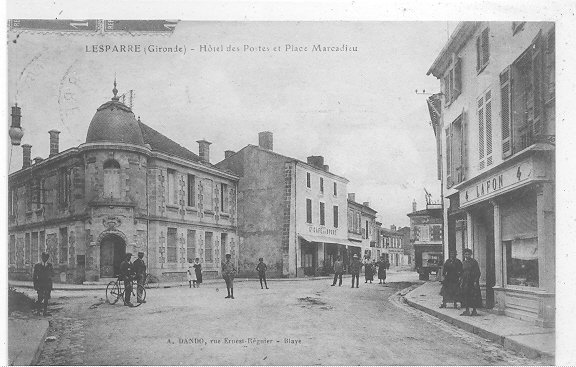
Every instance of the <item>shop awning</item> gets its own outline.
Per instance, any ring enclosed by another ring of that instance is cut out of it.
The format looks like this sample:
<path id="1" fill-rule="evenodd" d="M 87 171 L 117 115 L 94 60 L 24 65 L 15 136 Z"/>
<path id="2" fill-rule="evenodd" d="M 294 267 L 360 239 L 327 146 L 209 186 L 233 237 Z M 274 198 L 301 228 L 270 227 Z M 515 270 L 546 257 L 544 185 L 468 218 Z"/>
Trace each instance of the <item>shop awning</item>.
<path id="1" fill-rule="evenodd" d="M 358 246 L 358 244 L 353 243 L 349 241 L 346 239 L 340 239 L 317 235 L 305 234 L 306 235 L 299 234 L 300 237 L 309 242 L 315 242 L 330 243 L 342 245 L 347 245 Z"/>

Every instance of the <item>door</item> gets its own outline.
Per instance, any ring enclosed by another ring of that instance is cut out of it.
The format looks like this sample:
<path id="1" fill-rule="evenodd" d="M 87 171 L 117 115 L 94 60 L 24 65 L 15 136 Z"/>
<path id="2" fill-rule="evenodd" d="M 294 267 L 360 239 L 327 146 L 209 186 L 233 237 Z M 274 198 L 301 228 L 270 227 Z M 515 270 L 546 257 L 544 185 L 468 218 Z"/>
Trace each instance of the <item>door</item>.
<path id="1" fill-rule="evenodd" d="M 106 278 L 117 277 L 120 272 L 120 265 L 124 258 L 126 251 L 126 246 L 123 240 L 119 237 L 115 235 L 108 235 L 101 240 L 100 247 L 100 278 Z"/>

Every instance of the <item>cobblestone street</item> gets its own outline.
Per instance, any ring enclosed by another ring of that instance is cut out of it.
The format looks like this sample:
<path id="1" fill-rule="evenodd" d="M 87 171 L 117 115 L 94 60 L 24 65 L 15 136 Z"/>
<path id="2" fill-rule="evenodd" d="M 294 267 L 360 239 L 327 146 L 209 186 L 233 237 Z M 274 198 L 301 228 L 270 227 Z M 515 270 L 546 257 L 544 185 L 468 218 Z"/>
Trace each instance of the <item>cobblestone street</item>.
<path id="1" fill-rule="evenodd" d="M 402 365 L 534 365 L 538 363 L 414 309 L 402 303 L 396 292 L 411 285 L 406 278 L 413 274 L 395 274 L 397 282 L 384 285 L 362 283 L 359 289 L 350 289 L 348 278 L 341 287 L 331 287 L 329 280 L 270 282 L 270 290 L 261 290 L 257 282 L 241 282 L 236 285 L 234 300 L 225 299 L 221 284 L 207 284 L 197 290 L 184 287 L 149 290 L 148 303 L 137 308 L 102 303 L 103 291 L 56 292 L 51 307 L 52 314 L 49 335 L 55 337 L 55 341 L 45 343 L 39 359 L 39 365 L 265 365 Z"/>

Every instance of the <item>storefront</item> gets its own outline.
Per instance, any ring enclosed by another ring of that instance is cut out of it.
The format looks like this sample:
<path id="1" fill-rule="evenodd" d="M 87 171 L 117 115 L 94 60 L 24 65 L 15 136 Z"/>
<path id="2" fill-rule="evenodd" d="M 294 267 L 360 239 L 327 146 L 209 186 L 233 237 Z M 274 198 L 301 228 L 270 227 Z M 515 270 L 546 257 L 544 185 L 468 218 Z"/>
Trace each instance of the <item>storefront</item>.
<path id="1" fill-rule="evenodd" d="M 482 274 L 480 280 L 485 306 L 496 310 L 501 314 L 532 322 L 540 326 L 549 327 L 554 326 L 555 300 L 555 272 L 554 189 L 552 163 L 543 155 L 534 155 L 504 168 L 497 167 L 497 171 L 489 172 L 458 189 L 459 211 L 454 211 L 450 230 L 454 231 L 450 237 L 449 248 L 467 247 L 473 250 L 474 257 L 479 263 Z M 467 220 L 462 220 L 464 214 Z"/>
<path id="2" fill-rule="evenodd" d="M 333 273 L 333 265 L 340 255 L 346 270 L 349 264 L 349 261 L 355 252 L 349 248 L 350 243 L 349 241 L 336 238 L 325 238 L 321 236 L 307 235 L 299 235 L 301 254 L 301 266 L 305 276 L 316 276 L 329 273 Z"/>

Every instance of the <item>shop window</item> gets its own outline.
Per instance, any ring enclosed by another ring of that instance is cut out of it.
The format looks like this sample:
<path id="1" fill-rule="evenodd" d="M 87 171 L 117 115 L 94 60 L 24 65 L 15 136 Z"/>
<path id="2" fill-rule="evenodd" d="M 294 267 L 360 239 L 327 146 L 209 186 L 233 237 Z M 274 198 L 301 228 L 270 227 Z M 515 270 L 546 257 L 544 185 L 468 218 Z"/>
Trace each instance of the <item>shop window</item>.
<path id="1" fill-rule="evenodd" d="M 178 241 L 177 236 L 177 229 L 175 228 L 168 228 L 167 231 L 167 262 L 175 263 L 177 260 L 177 245 Z"/>
<path id="2" fill-rule="evenodd" d="M 507 285 L 513 285 L 531 287 L 539 287 L 538 256 L 538 245 L 537 238 L 528 238 L 509 241 L 504 241 L 506 253 L 506 263 Z"/>
<path id="3" fill-rule="evenodd" d="M 120 176 L 121 176 L 119 163 L 115 159 L 110 159 L 104 163 L 103 167 L 104 173 L 104 197 L 111 199 L 117 199 L 121 198 L 121 181 Z"/>

